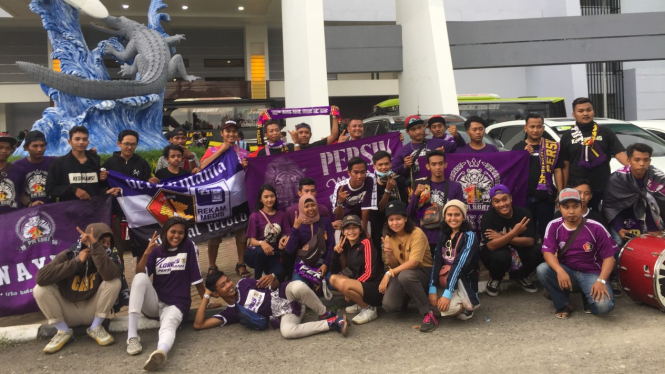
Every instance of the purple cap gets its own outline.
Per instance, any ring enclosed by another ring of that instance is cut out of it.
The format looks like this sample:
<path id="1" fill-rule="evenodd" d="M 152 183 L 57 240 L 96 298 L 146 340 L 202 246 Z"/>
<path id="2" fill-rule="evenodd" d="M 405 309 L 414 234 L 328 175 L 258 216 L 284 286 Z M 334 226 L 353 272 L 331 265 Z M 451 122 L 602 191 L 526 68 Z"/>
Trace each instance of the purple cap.
<path id="1" fill-rule="evenodd" d="M 497 194 L 508 194 L 510 195 L 511 193 L 508 187 L 502 184 L 498 184 L 493 187 L 490 191 L 490 199 L 494 198 Z"/>

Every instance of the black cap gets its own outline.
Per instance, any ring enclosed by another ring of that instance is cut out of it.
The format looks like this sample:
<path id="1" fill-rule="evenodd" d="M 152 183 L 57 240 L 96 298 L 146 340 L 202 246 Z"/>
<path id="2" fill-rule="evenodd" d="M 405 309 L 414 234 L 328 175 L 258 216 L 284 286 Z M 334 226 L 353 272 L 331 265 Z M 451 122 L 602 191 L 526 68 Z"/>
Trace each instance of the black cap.
<path id="1" fill-rule="evenodd" d="M 227 120 L 222 127 L 222 129 L 225 129 L 229 127 L 236 127 L 237 130 L 239 127 L 236 122 L 232 120 Z"/>
<path id="2" fill-rule="evenodd" d="M 342 230 L 343 229 L 349 225 L 355 225 L 359 227 L 362 227 L 362 222 L 360 218 L 356 215 L 348 215 L 343 218 L 341 226 Z"/>
<path id="3" fill-rule="evenodd" d="M 0 142 L 9 142 L 12 147 L 16 146 L 17 140 L 9 134 L 5 132 L 0 132 Z"/>
<path id="4" fill-rule="evenodd" d="M 390 202 L 389 202 L 387 207 L 385 209 L 385 213 L 386 217 L 397 214 L 398 215 L 402 215 L 407 216 L 407 206 L 406 204 L 399 200 L 395 200 Z"/>
<path id="5" fill-rule="evenodd" d="M 187 132 L 183 127 L 179 127 L 175 129 L 174 129 L 172 133 L 172 137 L 179 135 L 187 136 Z"/>
<path id="6" fill-rule="evenodd" d="M 31 142 L 36 141 L 42 141 L 46 142 L 45 134 L 40 131 L 34 130 L 27 133 L 25 137 L 23 145 L 26 146 L 30 144 Z"/>

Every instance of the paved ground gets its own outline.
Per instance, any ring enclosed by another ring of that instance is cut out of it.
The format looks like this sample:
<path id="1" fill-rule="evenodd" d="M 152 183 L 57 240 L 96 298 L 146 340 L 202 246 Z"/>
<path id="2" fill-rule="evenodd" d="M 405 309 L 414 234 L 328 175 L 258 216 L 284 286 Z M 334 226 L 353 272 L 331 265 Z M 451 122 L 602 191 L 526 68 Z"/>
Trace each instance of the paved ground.
<path id="1" fill-rule="evenodd" d="M 626 297 L 619 298 L 616 310 L 606 317 L 597 317 L 581 313 L 581 303 L 577 303 L 578 309 L 568 321 L 554 318 L 552 305 L 539 294 L 527 294 L 519 290 L 502 292 L 497 298 L 481 295 L 482 304 L 473 319 L 465 322 L 446 318 L 433 333 L 425 334 L 413 329 L 420 321 L 415 308 L 401 314 L 387 315 L 381 312 L 378 320 L 364 326 L 352 326 L 347 339 L 333 332 L 296 340 L 284 340 L 278 331 L 250 331 L 238 325 L 197 332 L 187 323 L 178 333 L 175 344 L 163 372 L 268 372 L 273 373 L 312 372 L 391 373 L 414 372 L 437 373 L 441 372 L 550 373 L 572 372 L 599 373 L 621 373 L 662 372 L 665 329 L 665 315 L 654 308 L 635 304 Z M 125 334 L 116 334 L 116 345 L 101 348 L 84 334 L 55 355 L 44 355 L 41 350 L 47 341 L 39 341 L 0 348 L 1 371 L 6 373 L 41 372 L 88 372 L 121 373 L 140 372 L 143 363 L 156 345 L 157 330 L 141 331 L 145 352 L 136 358 L 125 354 Z"/>

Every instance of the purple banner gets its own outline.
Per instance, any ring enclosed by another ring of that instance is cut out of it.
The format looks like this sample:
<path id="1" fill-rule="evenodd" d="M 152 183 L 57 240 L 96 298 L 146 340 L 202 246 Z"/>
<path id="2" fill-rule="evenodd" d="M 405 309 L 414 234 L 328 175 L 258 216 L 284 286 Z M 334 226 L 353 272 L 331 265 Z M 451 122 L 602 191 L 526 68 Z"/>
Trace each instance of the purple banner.
<path id="1" fill-rule="evenodd" d="M 267 111 L 271 119 L 279 119 L 299 117 L 303 116 L 322 115 L 329 115 L 331 110 L 330 106 L 322 106 L 320 107 L 292 108 L 274 109 L 268 109 Z"/>
<path id="2" fill-rule="evenodd" d="M 468 209 L 467 218 L 474 228 L 478 229 L 483 214 L 492 207 L 489 195 L 490 189 L 497 184 L 505 184 L 511 191 L 514 205 L 526 206 L 527 185 L 529 168 L 529 153 L 522 151 L 510 151 L 506 152 L 475 154 L 446 154 L 446 161 L 448 165 L 445 173 L 447 178 L 461 184 Z M 426 157 L 419 157 L 418 162 L 423 176 L 429 176 L 430 172 L 426 168 Z"/>
<path id="3" fill-rule="evenodd" d="M 293 152 L 254 158 L 248 158 L 248 166 L 246 170 L 245 182 L 247 190 L 247 198 L 251 211 L 255 206 L 260 186 L 265 183 L 269 183 L 276 187 L 279 207 L 283 209 L 298 202 L 298 184 L 300 179 L 307 177 L 312 178 L 316 181 L 317 191 L 317 200 L 332 210 L 331 197 L 336 183 L 344 178 L 348 178 L 347 163 L 350 158 L 360 156 L 368 163 L 368 171 L 373 172 L 371 161 L 372 155 L 379 150 L 384 150 L 394 154 L 403 146 L 399 139 L 400 132 L 393 132 L 387 134 Z"/>
<path id="4" fill-rule="evenodd" d="M 91 201 L 69 201 L 60 203 L 48 204 L 0 215 L 0 227 L 4 227 L 3 244 L 0 253 L 0 317 L 34 312 L 39 310 L 31 292 L 36 284 L 35 279 L 38 270 L 48 263 L 60 252 L 67 249 L 81 237 L 75 227 L 85 230 L 87 224 L 101 222 L 111 225 L 111 195 L 94 197 Z"/>

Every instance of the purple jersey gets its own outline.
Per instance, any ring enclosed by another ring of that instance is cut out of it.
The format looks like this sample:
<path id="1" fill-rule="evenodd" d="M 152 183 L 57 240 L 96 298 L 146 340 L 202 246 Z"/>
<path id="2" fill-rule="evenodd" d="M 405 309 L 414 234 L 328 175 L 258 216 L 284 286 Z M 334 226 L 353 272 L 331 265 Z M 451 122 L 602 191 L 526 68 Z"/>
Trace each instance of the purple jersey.
<path id="1" fill-rule="evenodd" d="M 263 316 L 269 319 L 273 315 L 272 304 L 272 297 L 278 295 L 273 293 L 270 289 L 264 288 L 257 288 L 257 280 L 252 278 L 240 279 L 236 284 L 236 304 L 228 305 L 226 309 L 213 316 L 222 321 L 222 326 L 230 324 L 234 324 L 239 322 L 237 307 L 238 302 L 247 309 Z M 279 298 L 286 299 L 285 294 L 285 289 L 289 282 L 285 282 L 280 285 L 278 293 Z"/>
<path id="2" fill-rule="evenodd" d="M 602 263 L 605 258 L 613 257 L 619 249 L 614 241 L 605 227 L 596 221 L 587 218 L 585 226 L 579 233 L 570 247 L 568 251 L 564 254 L 563 259 L 559 259 L 560 263 L 574 270 L 586 273 L 600 274 Z M 552 221 L 548 224 L 542 246 L 542 252 L 548 252 L 554 254 L 565 246 L 566 241 L 574 231 L 565 227 L 563 218 L 559 218 Z"/>
<path id="3" fill-rule="evenodd" d="M 425 139 L 426 144 L 416 158 L 416 153 L 422 144 L 420 143 L 408 143 L 401 148 L 393 158 L 392 163 L 392 168 L 395 173 L 404 177 L 410 180 L 412 176 L 414 180 L 421 178 L 420 168 L 418 163 L 415 159 L 426 156 L 428 152 L 435 150 L 439 148 L 443 147 L 445 153 L 454 153 L 457 148 L 457 144 L 455 142 L 448 140 L 439 138 Z M 411 168 L 409 168 L 404 166 L 404 157 L 412 156 L 414 159 L 414 163 L 412 167 L 413 171 L 411 174 Z"/>
<path id="4" fill-rule="evenodd" d="M 31 202 L 37 201 L 41 201 L 45 203 L 49 203 L 53 202 L 47 195 L 45 190 L 49 167 L 56 157 L 45 156 L 41 163 L 33 163 L 28 161 L 27 157 L 16 161 L 14 164 L 22 167 L 26 171 L 23 190 L 30 199 Z"/>
<path id="5" fill-rule="evenodd" d="M 150 254 L 146 266 L 147 275 L 153 275 L 153 285 L 160 301 L 170 305 L 174 305 L 186 316 L 191 306 L 191 286 L 203 282 L 199 266 L 197 248 L 191 240 L 188 239 L 181 250 L 176 249 L 163 251 L 161 246 L 157 247 Z"/>
<path id="6" fill-rule="evenodd" d="M 427 182 L 428 178 L 422 178 L 416 181 L 416 186 L 419 184 L 430 184 L 430 202 L 435 203 L 443 207 L 447 201 L 455 199 L 465 202 L 464 196 L 461 184 L 454 181 L 448 181 L 448 195 L 446 200 L 445 186 L 446 182 Z M 420 227 L 420 219 L 424 216 L 425 210 L 432 204 L 426 204 L 419 208 L 418 207 L 419 197 L 415 197 L 415 192 L 410 198 L 407 210 L 410 218 Z M 437 243 L 441 231 L 436 229 L 427 229 L 421 227 L 421 228 L 426 235 L 430 244 Z"/>
<path id="7" fill-rule="evenodd" d="M 12 165 L 8 164 L 1 172 L 6 173 L 6 176 L 2 177 L 2 181 L 0 181 L 0 214 L 11 212 L 17 209 L 21 209 L 23 206 L 20 197 L 23 188 L 25 177 L 25 170 L 19 165 Z M 7 173 L 8 168 L 10 168 L 9 172 Z"/>
<path id="8" fill-rule="evenodd" d="M 485 143 L 485 147 L 479 150 L 472 148 L 468 143 L 464 146 L 457 148 L 456 152 L 454 153 L 486 153 L 499 152 L 498 148 L 494 145 Z"/>
<path id="9" fill-rule="evenodd" d="M 344 210 L 344 215 L 356 215 L 361 218 L 362 210 L 377 210 L 377 192 L 375 180 L 373 175 L 368 173 L 362 186 L 354 190 L 349 184 L 349 178 L 345 179 L 339 182 L 335 185 L 334 191 L 331 197 L 333 207 L 336 207 L 338 203 L 337 198 L 339 190 L 343 187 L 349 194 L 346 199 L 342 202 Z"/>
<path id="10" fill-rule="evenodd" d="M 277 211 L 272 215 L 266 214 L 272 225 L 270 225 L 261 212 L 255 212 L 250 215 L 249 221 L 246 234 L 247 239 L 253 238 L 260 241 L 263 240 L 271 245 L 274 249 L 278 249 L 278 243 L 282 236 L 288 236 L 290 233 L 290 226 L 287 220 L 285 212 Z"/>
<path id="11" fill-rule="evenodd" d="M 298 204 L 296 204 L 289 206 L 286 210 L 286 214 L 289 225 L 292 226 L 295 220 L 295 214 L 298 210 Z M 329 209 L 326 206 L 319 203 L 318 206 L 318 212 L 321 217 L 324 217 L 331 218 Z"/>

